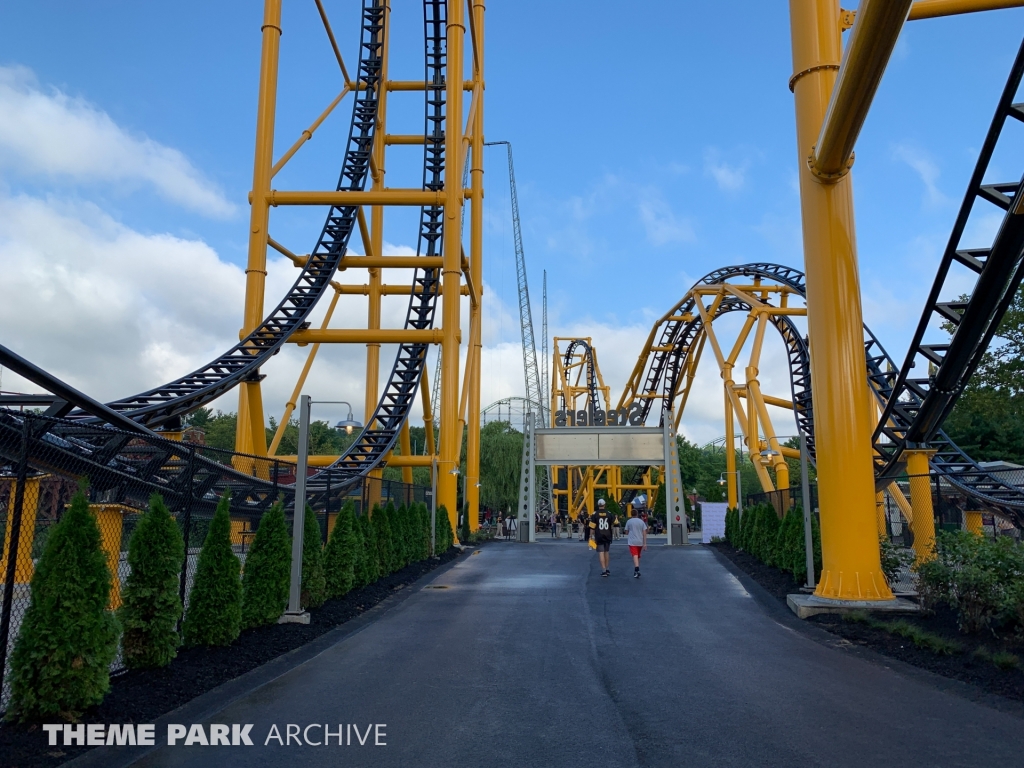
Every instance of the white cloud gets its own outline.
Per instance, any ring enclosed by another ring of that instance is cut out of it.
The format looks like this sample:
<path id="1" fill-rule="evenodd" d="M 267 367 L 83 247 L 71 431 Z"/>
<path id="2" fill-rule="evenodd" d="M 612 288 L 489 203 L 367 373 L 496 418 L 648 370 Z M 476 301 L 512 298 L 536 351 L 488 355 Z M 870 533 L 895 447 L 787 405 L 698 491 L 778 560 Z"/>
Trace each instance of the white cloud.
<path id="1" fill-rule="evenodd" d="M 928 153 L 921 149 L 907 144 L 898 144 L 893 147 L 893 157 L 905 163 L 916 172 L 925 188 L 925 203 L 930 206 L 939 206 L 948 202 L 948 198 L 942 193 L 937 184 L 940 173 L 939 168 Z"/>
<path id="2" fill-rule="evenodd" d="M 721 191 L 736 192 L 745 187 L 747 179 L 747 172 L 749 168 L 749 162 L 745 161 L 740 164 L 731 164 L 721 159 L 719 151 L 712 146 L 704 151 L 704 165 L 705 175 L 713 179 Z"/>
<path id="3" fill-rule="evenodd" d="M 44 93 L 29 68 L 0 66 L 0 165 L 31 175 L 57 177 L 81 183 L 105 182 L 134 187 L 147 184 L 169 201 L 209 216 L 221 218 L 231 216 L 237 208 L 180 152 L 142 135 L 133 135 L 115 123 L 107 113 L 83 99 L 69 96 L 56 88 Z"/>
<path id="4" fill-rule="evenodd" d="M 640 217 L 649 240 L 654 246 L 691 242 L 696 239 L 692 224 L 688 218 L 677 216 L 666 202 L 657 196 L 644 198 L 637 205 Z"/>

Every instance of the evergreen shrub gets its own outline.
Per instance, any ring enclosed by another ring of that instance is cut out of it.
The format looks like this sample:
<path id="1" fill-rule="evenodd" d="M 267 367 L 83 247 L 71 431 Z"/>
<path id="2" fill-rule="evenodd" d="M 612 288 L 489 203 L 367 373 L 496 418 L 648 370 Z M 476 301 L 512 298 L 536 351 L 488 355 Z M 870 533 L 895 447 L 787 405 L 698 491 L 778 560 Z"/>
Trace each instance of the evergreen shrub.
<path id="1" fill-rule="evenodd" d="M 363 536 L 363 552 L 365 564 L 364 574 L 365 578 L 365 584 L 372 584 L 382 577 L 382 573 L 378 548 L 376 540 L 376 529 L 372 523 L 371 518 L 364 514 L 359 519 Z"/>
<path id="2" fill-rule="evenodd" d="M 152 494 L 148 509 L 137 523 L 129 541 L 127 559 L 130 570 L 122 594 L 123 601 L 117 615 L 122 629 L 122 658 L 127 668 L 136 669 L 166 666 L 175 657 L 180 640 L 177 626 L 182 613 L 182 605 L 179 593 L 180 576 L 184 555 L 184 544 L 181 530 L 159 494 Z"/>
<path id="3" fill-rule="evenodd" d="M 289 534 L 284 515 L 283 503 L 278 500 L 262 517 L 246 559 L 243 573 L 242 628 L 248 628 L 275 623 L 286 609 L 289 595 L 291 558 Z"/>
<path id="4" fill-rule="evenodd" d="M 387 575 L 394 571 L 392 537 L 388 509 L 388 505 L 383 508 L 375 506 L 371 514 L 370 521 L 374 534 L 374 540 L 377 550 L 377 557 L 379 569 L 379 578 Z"/>
<path id="5" fill-rule="evenodd" d="M 437 508 L 435 526 L 435 555 L 438 556 L 448 551 L 454 544 L 452 528 L 446 506 L 443 505 Z"/>
<path id="6" fill-rule="evenodd" d="M 310 506 L 306 504 L 303 535 L 302 578 L 300 592 L 300 602 L 303 608 L 318 608 L 323 605 L 326 598 L 326 585 L 323 560 L 323 548 L 321 532 L 318 519 Z"/>
<path id="7" fill-rule="evenodd" d="M 231 546 L 230 496 L 226 492 L 221 498 L 211 522 L 198 559 L 195 578 L 182 628 L 185 645 L 223 646 L 230 645 L 240 634 L 242 607 L 242 585 L 240 577 L 241 565 Z"/>
<path id="8" fill-rule="evenodd" d="M 468 543 L 470 539 L 470 530 L 469 513 L 470 509 L 468 504 L 464 505 L 461 517 L 461 524 L 459 534 L 460 541 L 463 543 Z"/>
<path id="9" fill-rule="evenodd" d="M 348 501 L 338 514 L 324 553 L 325 588 L 327 598 L 335 598 L 344 595 L 353 588 L 355 581 L 357 534 L 355 527 L 354 505 Z"/>
<path id="10" fill-rule="evenodd" d="M 31 596 L 10 661 L 11 700 L 6 715 L 7 719 L 21 722 L 46 718 L 75 719 L 87 708 L 101 702 L 109 688 L 109 667 L 117 653 L 118 625 L 115 617 L 107 608 L 111 586 L 111 576 L 101 544 L 100 532 L 84 492 L 80 490 L 73 497 L 70 506 L 59 523 L 52 527 L 31 581 Z"/>

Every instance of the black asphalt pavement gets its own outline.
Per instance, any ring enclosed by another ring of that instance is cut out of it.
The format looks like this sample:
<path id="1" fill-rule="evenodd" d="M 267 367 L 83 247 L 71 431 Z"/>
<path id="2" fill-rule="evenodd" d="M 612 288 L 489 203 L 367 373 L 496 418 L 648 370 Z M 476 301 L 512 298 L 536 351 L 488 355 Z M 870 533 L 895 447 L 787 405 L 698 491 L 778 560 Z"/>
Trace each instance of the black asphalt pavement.
<path id="1" fill-rule="evenodd" d="M 634 580 L 627 550 L 620 541 L 613 546 L 610 578 L 600 578 L 595 555 L 582 542 L 544 540 L 535 545 L 491 544 L 468 556 L 356 633 L 226 707 L 206 723 L 250 724 L 254 746 L 163 746 L 137 763 L 146 766 L 485 766 L 672 766 L 982 766 L 1024 765 L 1024 723 L 1018 715 L 950 692 L 927 675 L 894 670 L 886 663 L 819 642 L 755 600 L 709 548 L 652 546 L 645 556 L 642 579 Z M 296 740 L 323 741 L 324 725 L 356 724 L 365 746 L 344 726 L 350 746 L 296 745 Z M 288 747 L 266 739 L 273 724 L 286 740 L 290 724 L 299 728 Z M 369 724 L 384 724 L 380 747 L 364 735 Z"/>

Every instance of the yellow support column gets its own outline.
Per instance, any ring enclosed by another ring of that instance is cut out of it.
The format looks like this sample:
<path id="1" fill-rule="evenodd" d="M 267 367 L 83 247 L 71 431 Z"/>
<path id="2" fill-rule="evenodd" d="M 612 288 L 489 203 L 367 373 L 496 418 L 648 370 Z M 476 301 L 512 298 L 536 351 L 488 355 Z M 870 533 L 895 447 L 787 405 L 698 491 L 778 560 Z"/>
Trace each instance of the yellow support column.
<path id="1" fill-rule="evenodd" d="M 907 472 L 910 480 L 911 504 L 914 513 L 910 524 L 914 539 L 913 544 L 917 562 L 929 559 L 934 554 L 935 528 L 931 481 L 929 471 L 929 457 L 935 452 L 931 450 L 915 450 L 906 450 Z"/>
<path id="2" fill-rule="evenodd" d="M 281 0 L 265 0 L 262 30 L 262 46 L 249 239 L 246 275 L 245 307 L 241 336 L 246 336 L 256 328 L 263 319 L 269 213 L 268 197 L 273 173 L 273 150 L 281 28 Z M 258 381 L 242 383 L 239 392 L 239 404 L 236 428 L 236 450 L 266 456 L 267 450 L 260 385 Z"/>
<path id="3" fill-rule="evenodd" d="M 463 199 L 461 184 L 463 47 L 465 32 L 463 3 L 455 2 L 448 5 L 447 34 L 447 66 L 445 134 L 445 174 L 444 233 L 442 281 L 442 317 L 443 326 L 440 419 L 440 458 L 438 476 L 438 503 L 447 509 L 453 532 L 458 530 L 457 486 L 458 478 L 452 471 L 458 469 L 461 449 L 461 436 L 458 422 L 459 400 L 459 353 L 461 262 L 462 251 L 459 225 Z"/>
<path id="4" fill-rule="evenodd" d="M 121 547 L 123 527 L 123 519 L 125 514 L 137 514 L 141 511 L 119 504 L 91 504 L 90 508 L 94 515 L 101 534 L 101 546 L 107 557 L 108 569 L 111 575 L 111 589 L 107 608 L 113 610 L 121 606 L 120 585 L 120 573 L 119 568 L 121 556 Z"/>
<path id="5" fill-rule="evenodd" d="M 967 530 L 978 535 L 983 535 L 984 532 L 983 525 L 982 513 L 978 511 L 968 511 L 963 514 L 965 518 L 964 523 Z"/>
<path id="6" fill-rule="evenodd" d="M 738 500 L 736 466 L 734 439 L 734 419 L 732 401 L 729 393 L 733 383 L 731 379 L 731 367 L 722 375 L 730 377 L 725 380 L 725 438 L 726 472 L 727 502 L 730 509 L 736 509 Z"/>
<path id="7" fill-rule="evenodd" d="M 856 251 L 851 179 L 848 174 L 827 180 L 812 175 L 807 162 L 822 125 L 842 55 L 839 0 L 790 0 L 796 125 L 807 296 L 808 331 L 814 352 L 811 359 L 823 562 L 823 572 L 816 593 L 820 597 L 856 600 L 887 600 L 893 597 L 880 568 L 875 507 L 871 436 L 874 425 L 872 404 L 865 377 L 862 316 Z"/>
<path id="8" fill-rule="evenodd" d="M 25 482 L 15 568 L 15 584 L 25 584 L 30 583 L 34 572 L 32 553 L 36 528 L 36 520 L 40 494 L 40 484 L 43 477 L 29 477 Z M 10 483 L 6 513 L 6 521 L 2 557 L 0 557 L 0 579 L 6 576 L 11 543 L 13 515 L 18 484 L 16 479 Z"/>

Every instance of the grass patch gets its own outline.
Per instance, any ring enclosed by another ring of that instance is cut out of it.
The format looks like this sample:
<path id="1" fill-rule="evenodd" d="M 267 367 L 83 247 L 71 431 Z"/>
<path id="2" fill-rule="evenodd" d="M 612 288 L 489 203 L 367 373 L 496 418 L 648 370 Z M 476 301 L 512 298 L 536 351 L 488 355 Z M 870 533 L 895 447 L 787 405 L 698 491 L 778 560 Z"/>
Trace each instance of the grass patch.
<path id="1" fill-rule="evenodd" d="M 955 655 L 963 652 L 964 648 L 962 644 L 927 631 L 905 620 L 898 620 L 889 622 L 877 620 L 865 611 L 854 611 L 843 615 L 844 620 L 851 623 L 857 623 L 904 638 L 912 642 L 918 648 L 932 652 L 938 655 Z"/>

